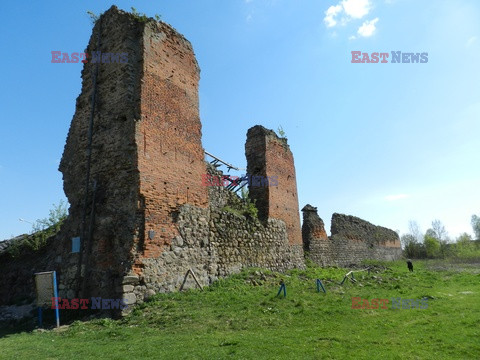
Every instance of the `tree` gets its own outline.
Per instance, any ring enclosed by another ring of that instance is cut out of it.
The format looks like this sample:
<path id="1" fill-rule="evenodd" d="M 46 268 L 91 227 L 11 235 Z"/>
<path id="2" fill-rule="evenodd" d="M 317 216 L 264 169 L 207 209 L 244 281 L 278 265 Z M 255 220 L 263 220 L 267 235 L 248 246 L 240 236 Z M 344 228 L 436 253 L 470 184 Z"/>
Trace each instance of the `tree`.
<path id="1" fill-rule="evenodd" d="M 480 217 L 476 215 L 472 215 L 471 222 L 472 227 L 475 234 L 476 239 L 479 240 L 480 240 Z"/>
<path id="2" fill-rule="evenodd" d="M 415 237 L 411 234 L 404 234 L 406 235 L 402 235 L 400 239 L 402 247 L 404 251 L 405 256 L 408 258 L 418 258 L 418 245 L 423 245 L 418 243 Z"/>
<path id="3" fill-rule="evenodd" d="M 440 220 L 436 219 L 437 220 L 432 221 L 432 228 L 428 229 L 425 235 L 425 241 L 428 237 L 428 248 L 427 246 L 427 242 L 424 243 L 427 249 L 427 257 L 440 257 L 445 258 L 451 255 L 453 248 L 449 245 L 450 239 L 448 233 Z M 431 241 L 433 238 L 435 242 Z M 438 249 L 436 248 L 438 244 Z"/>
<path id="4" fill-rule="evenodd" d="M 456 255 L 460 257 L 465 258 L 463 257 L 475 256 L 475 244 L 472 240 L 472 238 L 470 234 L 464 233 L 458 237 L 455 245 Z"/>
<path id="5" fill-rule="evenodd" d="M 424 239 L 428 237 L 431 238 L 435 238 L 433 239 L 439 240 L 439 239 L 436 232 L 431 228 L 427 229 L 427 230 L 425 234 Z"/>
<path id="6" fill-rule="evenodd" d="M 411 245 L 409 244 L 413 244 L 417 243 L 417 241 L 415 237 L 411 234 L 405 234 L 401 236 L 400 241 L 403 248 L 404 249 L 405 249 Z"/>
<path id="7" fill-rule="evenodd" d="M 425 247 L 423 243 L 424 237 L 417 222 L 413 220 L 409 220 L 409 233 L 403 235 L 400 239 L 404 251 L 404 255 L 409 258 L 425 258 L 426 254 Z"/>
<path id="8" fill-rule="evenodd" d="M 422 242 L 424 237 L 417 222 L 413 220 L 410 220 L 409 223 L 409 233 L 415 238 L 417 242 Z"/>
<path id="9" fill-rule="evenodd" d="M 427 257 L 432 258 L 438 257 L 440 254 L 440 242 L 434 237 L 428 234 L 428 230 L 425 236 L 424 241 Z"/>
<path id="10" fill-rule="evenodd" d="M 473 239 L 472 239 L 471 235 L 467 233 L 462 233 L 457 239 L 457 244 L 460 244 L 471 243 Z"/>
<path id="11" fill-rule="evenodd" d="M 440 220 L 436 219 L 437 220 L 432 221 L 432 230 L 433 230 L 435 234 L 435 238 L 440 241 L 447 241 L 448 239 L 448 233 Z"/>

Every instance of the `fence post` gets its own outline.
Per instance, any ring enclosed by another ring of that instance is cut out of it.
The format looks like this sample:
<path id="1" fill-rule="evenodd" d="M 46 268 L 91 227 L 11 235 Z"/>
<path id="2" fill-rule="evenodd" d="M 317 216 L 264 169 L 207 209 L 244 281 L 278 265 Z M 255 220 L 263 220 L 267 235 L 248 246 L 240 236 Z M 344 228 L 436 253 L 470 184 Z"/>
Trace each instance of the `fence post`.
<path id="1" fill-rule="evenodd" d="M 284 297 L 285 298 L 287 294 L 286 291 L 286 286 L 284 282 L 283 283 L 283 279 L 282 282 L 279 284 L 281 285 L 279 290 L 277 294 L 277 298 L 281 293 L 283 289 Z"/>

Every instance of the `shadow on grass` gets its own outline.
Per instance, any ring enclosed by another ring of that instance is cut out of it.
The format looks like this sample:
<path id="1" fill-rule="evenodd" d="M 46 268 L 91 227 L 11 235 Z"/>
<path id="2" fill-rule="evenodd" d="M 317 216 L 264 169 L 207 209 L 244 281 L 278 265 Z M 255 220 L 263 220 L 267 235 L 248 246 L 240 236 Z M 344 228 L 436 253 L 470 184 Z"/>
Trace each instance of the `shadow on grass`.
<path id="1" fill-rule="evenodd" d="M 77 310 L 70 309 L 66 310 L 60 310 L 60 326 L 69 325 L 77 320 L 84 321 L 106 317 L 116 319 L 120 317 L 118 311 L 112 310 L 103 310 L 79 309 Z M 40 329 L 39 325 L 37 308 L 33 311 L 35 315 L 16 320 L 12 320 L 4 322 L 0 322 L 0 338 L 24 332 L 30 333 L 35 330 Z M 55 310 L 44 308 L 42 315 L 43 325 L 42 329 L 49 330 L 56 328 Z"/>

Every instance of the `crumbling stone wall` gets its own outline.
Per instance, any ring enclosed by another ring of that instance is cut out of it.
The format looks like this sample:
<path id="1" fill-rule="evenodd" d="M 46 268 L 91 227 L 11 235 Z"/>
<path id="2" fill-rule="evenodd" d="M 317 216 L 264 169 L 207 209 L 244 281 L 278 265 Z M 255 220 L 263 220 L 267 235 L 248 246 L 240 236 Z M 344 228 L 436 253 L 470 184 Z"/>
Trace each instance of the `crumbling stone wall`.
<path id="1" fill-rule="evenodd" d="M 327 237 L 322 219 L 318 216 L 316 208 L 310 205 L 306 205 L 302 210 L 303 214 L 303 221 L 302 232 L 305 250 L 311 260 L 319 265 L 324 266 L 334 265 L 339 266 L 347 266 L 351 264 L 356 264 L 366 259 L 389 260 L 395 260 L 400 258 L 402 254 L 399 237 L 397 233 L 392 230 L 379 226 L 374 225 L 357 217 L 334 213 L 332 217 L 331 228 L 331 236 Z"/>
<path id="2" fill-rule="evenodd" d="M 323 220 L 317 215 L 317 208 L 307 204 L 302 210 L 303 215 L 302 238 L 306 258 L 307 257 L 315 263 L 324 266 L 328 265 L 332 263 L 330 258 L 335 250 L 331 248 L 331 243 L 326 233 Z"/>
<path id="3" fill-rule="evenodd" d="M 55 263 L 45 248 L 39 251 L 27 250 L 17 256 L 12 258 L 7 248 L 16 242 L 21 241 L 28 236 L 23 235 L 0 243 L 0 306 L 8 304 L 13 304 L 28 303 L 34 300 L 34 278 L 33 274 L 51 266 Z"/>
<path id="4" fill-rule="evenodd" d="M 117 279 L 127 271 L 132 261 L 131 248 L 142 236 L 141 232 L 138 189 L 140 181 L 136 137 L 137 122 L 140 118 L 141 81 L 143 74 L 143 48 L 140 39 L 146 25 L 137 21 L 132 16 L 112 7 L 95 24 L 86 52 L 90 54 L 96 51 L 128 54 L 128 63 L 85 63 L 82 73 L 82 90 L 77 100 L 76 109 L 68 135 L 60 166 L 64 182 L 64 190 L 70 204 L 69 215 L 58 238 L 55 248 L 60 260 L 56 267 L 62 296 L 66 297 L 81 296 L 88 297 L 93 295 L 108 298 L 114 297 Z M 81 237 L 82 253 L 71 254 L 71 237 Z M 91 151 L 89 147 L 90 117 L 92 113 L 92 100 L 95 92 L 92 133 Z M 86 194 L 87 172 L 90 172 Z M 89 165 L 89 150 L 91 154 Z"/>
<path id="5" fill-rule="evenodd" d="M 264 222 L 258 219 L 236 214 L 226 210 L 224 206 L 230 206 L 239 199 L 238 195 L 220 186 L 208 187 L 210 207 L 203 208 L 186 204 L 179 207 L 175 224 L 179 234 L 172 238 L 170 247 L 154 258 L 143 259 L 144 266 L 140 275 L 135 278 L 134 287 L 135 301 L 140 302 L 154 292 L 166 292 L 178 290 L 188 269 L 193 270 L 202 285 L 207 285 L 219 278 L 238 272 L 244 267 L 255 266 L 280 271 L 292 268 L 304 268 L 303 254 L 289 244 L 285 222 L 279 219 L 268 219 Z M 223 176 L 222 172 L 207 163 L 206 167 L 208 175 Z M 195 287 L 192 279 L 188 278 L 185 287 Z"/>

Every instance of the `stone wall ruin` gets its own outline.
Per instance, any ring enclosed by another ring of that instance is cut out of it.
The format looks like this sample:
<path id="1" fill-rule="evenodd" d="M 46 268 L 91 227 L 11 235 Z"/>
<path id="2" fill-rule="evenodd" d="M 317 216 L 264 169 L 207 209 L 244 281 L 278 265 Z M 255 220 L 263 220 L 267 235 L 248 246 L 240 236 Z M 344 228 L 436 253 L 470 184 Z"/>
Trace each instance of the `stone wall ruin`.
<path id="1" fill-rule="evenodd" d="M 398 234 L 392 230 L 380 226 L 376 226 L 368 222 L 357 217 L 334 213 L 332 217 L 331 226 L 331 236 L 328 237 L 325 230 L 323 220 L 317 215 L 317 208 L 308 204 L 302 209 L 303 215 L 303 221 L 302 232 L 304 248 L 307 257 L 315 263 L 321 266 L 348 266 L 352 264 L 357 264 L 364 260 L 371 259 L 391 261 L 401 258 L 402 252 L 400 245 L 400 240 Z"/>
<path id="2" fill-rule="evenodd" d="M 205 285 L 247 267 L 261 267 L 279 271 L 304 267 L 304 248 L 319 265 L 344 264 L 369 256 L 385 258 L 392 248 L 400 252 L 399 243 L 386 229 L 378 233 L 388 239 L 370 242 L 371 229 L 341 216 L 335 218 L 335 231 L 329 240 L 315 210 L 304 211 L 304 225 L 300 227 L 297 187 L 294 160 L 286 139 L 278 137 L 273 131 L 258 125 L 248 130 L 245 148 L 248 173 L 255 176 L 277 177 L 278 183 L 265 186 L 250 186 L 249 197 L 256 202 L 259 213 L 258 219 L 231 209 L 243 201 L 234 193 L 222 187 L 207 187 L 201 182 L 204 174 L 222 176 L 221 172 L 204 161 L 199 112 L 198 85 L 200 72 L 191 44 L 170 26 L 152 19 L 145 21 L 112 5 L 95 24 L 86 52 L 128 53 L 128 63 L 85 63 L 82 72 L 82 89 L 77 101 L 60 166 L 64 182 L 64 190 L 70 204 L 69 214 L 60 231 L 39 254 L 25 253 L 23 258 L 10 259 L 5 252 L 0 251 L 0 305 L 34 295 L 33 272 L 57 270 L 60 298 L 82 297 L 123 298 L 129 304 L 138 303 L 155 293 L 178 290 L 188 269 L 192 269 L 201 283 Z M 72 238 L 79 238 L 81 245 L 80 253 L 72 253 Z"/>

